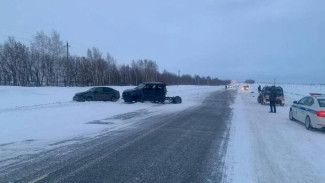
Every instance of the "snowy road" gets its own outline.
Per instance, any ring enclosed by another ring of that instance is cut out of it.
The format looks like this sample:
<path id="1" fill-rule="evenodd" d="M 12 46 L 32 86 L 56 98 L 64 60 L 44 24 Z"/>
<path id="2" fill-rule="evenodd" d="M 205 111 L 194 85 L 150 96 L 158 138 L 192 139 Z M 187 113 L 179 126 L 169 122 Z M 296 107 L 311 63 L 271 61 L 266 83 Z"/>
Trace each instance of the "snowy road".
<path id="1" fill-rule="evenodd" d="M 314 183 L 325 182 L 325 175 L 323 171 L 325 167 L 325 132 L 317 130 L 311 131 L 306 130 L 303 124 L 295 121 L 290 121 L 288 117 L 289 107 L 293 100 L 297 100 L 310 92 L 320 92 L 325 90 L 318 86 L 300 86 L 288 85 L 284 86 L 286 105 L 282 107 L 278 106 L 276 114 L 269 113 L 269 107 L 257 103 L 257 94 L 250 92 L 258 90 L 254 84 L 249 92 L 240 91 L 217 88 L 173 87 L 171 92 L 182 93 L 187 102 L 181 105 L 160 105 L 148 103 L 132 105 L 126 105 L 121 102 L 117 103 L 56 103 L 42 106 L 3 109 L 0 113 L 1 122 L 3 135 L 0 146 L 1 157 L 7 158 L 21 153 L 19 147 L 23 153 L 33 151 L 40 147 L 33 144 L 43 140 L 44 144 L 36 152 L 22 158 L 15 158 L 8 164 L 3 163 L 0 167 L 0 182 L 41 180 L 53 182 L 86 181 L 97 181 L 108 180 L 112 182 L 213 182 L 238 183 L 309 182 Z M 59 121 L 55 130 L 46 137 L 46 130 L 43 135 L 33 134 L 33 130 L 51 129 L 49 125 L 56 121 L 28 121 L 27 115 L 31 118 L 38 112 L 49 111 L 37 116 L 41 119 L 46 119 L 53 114 L 65 114 L 66 109 L 75 114 Z M 57 139 L 52 136 L 61 130 L 66 131 L 63 139 Z M 28 130 L 28 135 L 9 133 L 18 129 Z M 82 114 L 76 116 L 80 110 L 85 111 L 93 109 L 93 115 Z M 14 138 L 19 138 L 23 146 L 16 142 L 11 144 Z M 86 136 L 87 132 L 95 132 L 96 136 Z M 21 127 L 13 124 L 25 124 L 28 128 Z M 38 141 L 28 141 L 31 137 L 38 138 Z M 207 97 L 212 90 L 216 91 L 211 96 Z M 61 125 L 70 121 L 70 126 Z M 66 138 L 76 134 L 81 135 L 76 137 Z M 114 111 L 106 111 L 114 106 Z M 22 123 L 19 119 L 26 119 Z M 207 98 L 200 104 L 203 98 Z M 16 116 L 11 114 L 21 114 Z"/>
<path id="2" fill-rule="evenodd" d="M 232 123 L 230 139 L 227 152 L 227 177 L 225 182 L 264 182 L 268 183 L 281 182 L 301 182 L 316 183 L 325 182 L 325 176 L 324 172 L 325 166 L 325 148 L 324 144 L 325 138 L 325 133 L 321 131 L 310 131 L 306 130 L 302 123 L 291 121 L 288 118 L 289 107 L 293 100 L 287 99 L 287 105 L 283 107 L 277 107 L 277 114 L 269 113 L 269 106 L 263 106 L 257 103 L 256 98 L 257 94 L 253 93 L 239 91 L 234 107 L 234 115 Z"/>
<path id="3" fill-rule="evenodd" d="M 210 93 L 221 88 L 212 86 L 168 86 L 168 95 L 173 96 L 180 95 L 183 99 L 183 104 L 171 105 L 154 104 L 149 102 L 145 103 L 139 103 L 132 105 L 124 103 L 122 99 L 117 102 L 72 102 L 72 98 L 75 93 L 88 90 L 90 87 L 26 87 L 0 86 L 0 167 L 8 165 L 17 161 L 21 161 L 31 155 L 50 150 L 63 146 L 83 141 L 107 132 L 121 130 L 125 128 L 132 128 L 136 120 L 147 117 L 161 114 L 185 110 L 187 108 L 196 106 L 201 104 L 205 97 Z M 132 88 L 132 86 L 112 86 L 122 93 L 124 89 Z M 131 118 L 133 120 L 125 120 Z"/>
<path id="4" fill-rule="evenodd" d="M 136 126 L 116 132 L 111 132 L 89 142 L 59 148 L 53 151 L 37 155 L 32 159 L 23 163 L 18 163 L 0 170 L 0 182 L 14 181 L 21 182 L 26 182 L 30 181 L 35 182 L 219 182 L 222 180 L 224 167 L 224 156 L 226 152 L 227 141 L 230 127 L 231 110 L 230 106 L 233 102 L 236 93 L 233 89 L 232 91 L 222 91 L 214 92 L 205 99 L 202 105 L 171 114 L 154 116 L 144 119 Z"/>

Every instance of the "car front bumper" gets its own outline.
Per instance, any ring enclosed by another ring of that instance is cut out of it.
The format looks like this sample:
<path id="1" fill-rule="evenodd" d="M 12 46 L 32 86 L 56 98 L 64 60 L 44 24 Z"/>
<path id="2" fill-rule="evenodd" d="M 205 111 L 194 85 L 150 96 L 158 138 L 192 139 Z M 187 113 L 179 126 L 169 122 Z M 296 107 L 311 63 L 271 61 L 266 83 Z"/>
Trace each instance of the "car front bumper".
<path id="1" fill-rule="evenodd" d="M 84 99 L 78 96 L 74 96 L 73 99 L 73 101 L 79 101 L 77 102 L 82 101 L 84 100 Z"/>

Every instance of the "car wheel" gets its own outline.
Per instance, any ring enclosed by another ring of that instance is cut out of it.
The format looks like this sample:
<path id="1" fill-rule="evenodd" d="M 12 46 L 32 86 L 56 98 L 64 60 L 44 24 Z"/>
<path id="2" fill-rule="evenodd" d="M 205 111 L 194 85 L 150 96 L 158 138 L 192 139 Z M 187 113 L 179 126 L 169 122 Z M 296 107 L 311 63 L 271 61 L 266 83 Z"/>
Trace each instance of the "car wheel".
<path id="1" fill-rule="evenodd" d="M 174 96 L 173 102 L 174 104 L 178 104 L 182 103 L 182 101 L 181 97 L 177 96 L 175 98 Z"/>
<path id="2" fill-rule="evenodd" d="M 139 96 L 137 101 L 143 103 L 144 103 L 144 98 L 141 96 Z"/>
<path id="3" fill-rule="evenodd" d="M 85 101 L 92 101 L 93 100 L 92 97 L 86 97 Z"/>
<path id="4" fill-rule="evenodd" d="M 164 98 L 160 100 L 160 103 L 164 104 L 165 102 L 165 98 Z"/>
<path id="5" fill-rule="evenodd" d="M 125 99 L 124 97 L 124 102 L 127 103 L 131 103 L 132 101 L 128 99 Z"/>
<path id="6" fill-rule="evenodd" d="M 118 101 L 117 100 L 117 99 L 114 95 L 112 98 L 111 96 L 111 101 L 114 102 Z"/>
<path id="7" fill-rule="evenodd" d="M 295 118 L 293 116 L 293 112 L 290 108 L 289 117 L 289 119 L 293 121 L 295 121 Z"/>
<path id="8" fill-rule="evenodd" d="M 310 118 L 308 115 L 305 120 L 305 125 L 306 129 L 311 130 L 313 128 L 311 123 Z"/>

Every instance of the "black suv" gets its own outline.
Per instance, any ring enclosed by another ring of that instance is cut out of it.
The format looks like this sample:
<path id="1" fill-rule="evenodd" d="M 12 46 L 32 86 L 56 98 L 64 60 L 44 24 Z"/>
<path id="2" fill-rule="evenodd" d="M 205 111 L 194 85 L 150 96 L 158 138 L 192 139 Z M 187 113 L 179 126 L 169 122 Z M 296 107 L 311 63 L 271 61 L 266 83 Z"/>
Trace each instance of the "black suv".
<path id="1" fill-rule="evenodd" d="M 132 102 L 145 102 L 143 101 L 159 102 L 164 103 L 166 99 L 166 92 L 167 94 L 166 84 L 158 82 L 144 82 L 146 83 L 142 83 L 135 88 L 126 90 L 123 92 L 122 96 L 125 102 L 129 103 Z"/>
<path id="2" fill-rule="evenodd" d="M 92 88 L 87 91 L 78 93 L 73 97 L 73 101 L 77 101 L 81 102 L 88 101 L 113 101 L 113 102 L 117 101 L 120 97 L 120 95 L 119 91 L 113 89 L 108 87 L 95 87 L 93 88 Z"/>
<path id="3" fill-rule="evenodd" d="M 264 86 L 262 90 L 257 99 L 258 101 L 258 103 L 260 103 L 264 105 L 264 104 L 268 104 L 269 102 L 269 98 L 272 88 L 271 86 Z M 277 95 L 276 102 L 276 103 L 281 105 L 282 107 L 285 103 L 283 89 L 282 87 L 278 86 L 276 88 L 275 86 Z"/>

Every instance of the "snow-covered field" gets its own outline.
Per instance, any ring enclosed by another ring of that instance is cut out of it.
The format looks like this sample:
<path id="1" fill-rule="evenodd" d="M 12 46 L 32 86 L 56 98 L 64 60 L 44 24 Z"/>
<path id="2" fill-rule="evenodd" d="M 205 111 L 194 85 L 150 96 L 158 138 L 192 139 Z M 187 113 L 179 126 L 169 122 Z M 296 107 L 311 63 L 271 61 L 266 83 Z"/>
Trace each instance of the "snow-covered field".
<path id="1" fill-rule="evenodd" d="M 288 115 L 290 105 L 294 100 L 298 100 L 311 92 L 316 92 L 325 93 L 325 87 L 318 85 L 282 85 L 285 92 L 286 104 L 284 107 L 277 106 L 277 114 L 269 113 L 270 109 L 269 106 L 263 106 L 257 103 L 257 85 L 252 85 L 251 91 L 247 92 L 239 91 L 233 109 L 233 118 L 230 133 L 230 139 L 227 151 L 226 162 L 226 168 L 227 176 L 225 182 L 238 182 L 242 183 L 265 182 L 299 182 L 303 183 L 320 182 L 325 182 L 325 148 L 324 144 L 325 140 L 325 132 L 317 130 L 313 131 L 306 130 L 303 124 L 298 122 L 290 121 Z"/>
<path id="2" fill-rule="evenodd" d="M 10 163 L 10 159 L 14 158 L 20 155 L 32 154 L 66 145 L 99 135 L 105 132 L 130 128 L 140 119 L 154 115 L 184 110 L 189 107 L 199 105 L 209 93 L 223 88 L 224 87 L 195 86 L 168 86 L 168 96 L 180 95 L 183 99 L 183 103 L 178 105 L 145 103 L 126 104 L 121 100 L 115 103 L 111 102 L 72 102 L 72 97 L 75 93 L 87 90 L 88 88 L 72 87 L 68 88 L 58 87 L 14 87 L 0 86 L 0 166 Z M 233 115 L 230 133 L 230 139 L 225 159 L 226 169 L 225 167 L 226 176 L 224 182 L 238 182 L 242 183 L 263 182 L 325 182 L 325 145 L 325 132 L 317 130 L 313 131 L 306 130 L 302 123 L 290 121 L 288 115 L 290 105 L 294 100 L 298 100 L 311 92 L 325 93 L 325 86 L 315 85 L 282 85 L 285 93 L 286 105 L 282 107 L 278 105 L 276 114 L 269 113 L 269 107 L 257 103 L 257 84 L 251 86 L 250 91 L 246 92 L 239 90 L 236 100 L 233 106 Z M 121 92 L 132 87 L 113 87 Z M 123 118 L 122 114 L 132 119 Z"/>
<path id="3" fill-rule="evenodd" d="M 183 100 L 183 104 L 155 104 L 148 102 L 144 103 L 128 104 L 124 103 L 122 99 L 117 102 L 73 102 L 72 98 L 75 93 L 90 89 L 86 87 L 20 87 L 0 86 L 0 165 L 5 164 L 7 160 L 21 155 L 31 154 L 69 144 L 77 142 L 82 139 L 98 135 L 104 132 L 117 130 L 125 128 L 131 127 L 136 120 L 153 115 L 164 113 L 179 111 L 192 106 L 199 105 L 202 101 L 210 92 L 218 90 L 223 87 L 195 86 L 168 86 L 168 96 L 181 96 Z M 131 120 L 122 119 L 119 114 L 128 114 Z M 132 87 L 113 87 L 121 92 Z"/>

